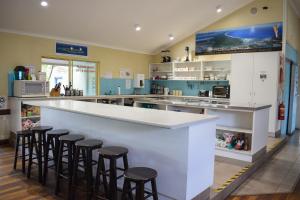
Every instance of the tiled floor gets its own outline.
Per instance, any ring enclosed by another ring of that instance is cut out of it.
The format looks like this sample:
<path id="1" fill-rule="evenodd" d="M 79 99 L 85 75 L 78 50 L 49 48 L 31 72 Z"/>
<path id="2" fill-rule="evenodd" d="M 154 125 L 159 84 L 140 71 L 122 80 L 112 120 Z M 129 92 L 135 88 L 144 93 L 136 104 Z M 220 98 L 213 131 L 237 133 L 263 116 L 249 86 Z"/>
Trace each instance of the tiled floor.
<path id="1" fill-rule="evenodd" d="M 287 143 L 277 154 L 273 156 L 271 160 L 269 161 L 259 169 L 236 190 L 232 195 L 251 195 L 262 194 L 281 193 L 292 192 L 295 186 L 299 179 L 300 175 L 300 148 L 299 131 L 294 135 L 290 138 Z"/>
<path id="2" fill-rule="evenodd" d="M 219 187 L 223 184 L 231 177 L 241 170 L 243 168 L 249 164 L 250 163 L 239 161 L 237 161 L 225 159 L 219 159 L 219 158 L 215 161 L 215 165 L 214 182 L 213 189 L 215 189 Z M 279 143 L 279 142 L 283 140 L 280 138 L 268 138 L 267 152 L 270 148 Z"/>

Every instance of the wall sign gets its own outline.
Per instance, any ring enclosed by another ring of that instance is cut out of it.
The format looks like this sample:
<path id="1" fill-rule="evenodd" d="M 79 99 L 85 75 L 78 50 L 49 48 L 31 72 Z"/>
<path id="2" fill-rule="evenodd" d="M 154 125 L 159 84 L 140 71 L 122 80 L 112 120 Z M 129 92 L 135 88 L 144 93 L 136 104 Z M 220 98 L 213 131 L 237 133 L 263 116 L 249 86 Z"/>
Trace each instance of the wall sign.
<path id="1" fill-rule="evenodd" d="M 196 33 L 196 50 L 195 48 L 196 55 L 202 55 L 219 54 L 252 52 L 271 51 L 280 51 L 282 48 L 282 22 L 276 22 L 274 23 L 264 24 L 237 28 L 222 30 L 211 32 L 200 33 Z"/>
<path id="2" fill-rule="evenodd" d="M 87 56 L 88 54 L 88 48 L 87 46 L 77 45 L 63 43 L 57 42 L 56 45 L 56 53 L 59 54 L 69 55 L 80 56 Z"/>

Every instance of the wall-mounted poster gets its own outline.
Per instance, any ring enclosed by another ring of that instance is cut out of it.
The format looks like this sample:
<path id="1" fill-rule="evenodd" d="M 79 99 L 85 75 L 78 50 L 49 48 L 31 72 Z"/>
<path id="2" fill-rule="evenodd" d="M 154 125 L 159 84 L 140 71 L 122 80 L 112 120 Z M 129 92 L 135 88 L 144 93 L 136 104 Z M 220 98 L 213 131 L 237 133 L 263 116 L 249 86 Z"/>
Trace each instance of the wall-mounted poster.
<path id="1" fill-rule="evenodd" d="M 80 45 L 68 44 L 64 43 L 56 42 L 56 53 L 59 54 L 67 55 L 78 56 L 88 56 L 88 48 L 89 47 Z"/>
<path id="2" fill-rule="evenodd" d="M 214 31 L 215 32 L 196 33 L 196 50 L 195 48 L 196 55 L 205 55 L 218 54 L 237 53 L 250 52 L 273 51 L 278 51 L 282 49 L 282 22 L 276 22 L 274 23 L 264 24 L 245 27 Z"/>

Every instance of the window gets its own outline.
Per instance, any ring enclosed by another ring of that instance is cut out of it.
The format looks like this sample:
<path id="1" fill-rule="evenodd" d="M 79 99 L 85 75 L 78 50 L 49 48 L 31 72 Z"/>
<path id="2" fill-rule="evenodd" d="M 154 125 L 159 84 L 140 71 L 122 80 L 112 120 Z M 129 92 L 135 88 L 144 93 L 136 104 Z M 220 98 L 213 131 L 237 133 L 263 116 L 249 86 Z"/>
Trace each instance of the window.
<path id="1" fill-rule="evenodd" d="M 56 84 L 60 83 L 66 86 L 71 83 L 74 89 L 83 90 L 83 95 L 90 96 L 97 95 L 97 63 L 95 62 L 82 61 L 70 60 L 56 59 L 42 58 L 42 71 L 46 73 L 47 80 L 49 81 L 50 86 L 50 90 L 55 87 Z M 63 87 L 61 87 L 61 93 L 64 94 L 65 92 Z"/>

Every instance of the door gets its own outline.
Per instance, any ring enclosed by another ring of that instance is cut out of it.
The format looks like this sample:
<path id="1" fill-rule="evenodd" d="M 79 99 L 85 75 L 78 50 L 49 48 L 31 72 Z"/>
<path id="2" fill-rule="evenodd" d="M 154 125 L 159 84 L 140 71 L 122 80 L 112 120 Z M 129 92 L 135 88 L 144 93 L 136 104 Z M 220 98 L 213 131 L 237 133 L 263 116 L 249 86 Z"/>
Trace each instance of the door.
<path id="1" fill-rule="evenodd" d="M 298 66 L 292 63 L 291 66 L 291 79 L 290 96 L 289 104 L 288 123 L 288 134 L 293 134 L 296 128 L 297 111 L 297 107 L 298 89 Z"/>
<path id="2" fill-rule="evenodd" d="M 278 120 L 277 119 L 278 95 L 279 68 L 280 56 L 278 52 L 261 52 L 257 53 L 254 53 L 254 65 L 253 88 L 253 102 L 256 104 L 268 104 L 272 105 L 269 116 L 269 132 L 276 133 L 280 129 Z"/>
<path id="3" fill-rule="evenodd" d="M 239 54 L 233 54 L 232 57 L 231 82 L 230 80 L 230 99 L 231 103 L 236 104 L 250 104 L 252 103 L 253 81 L 253 75 L 254 71 L 253 64 L 253 54 L 251 53 L 243 53 Z"/>

